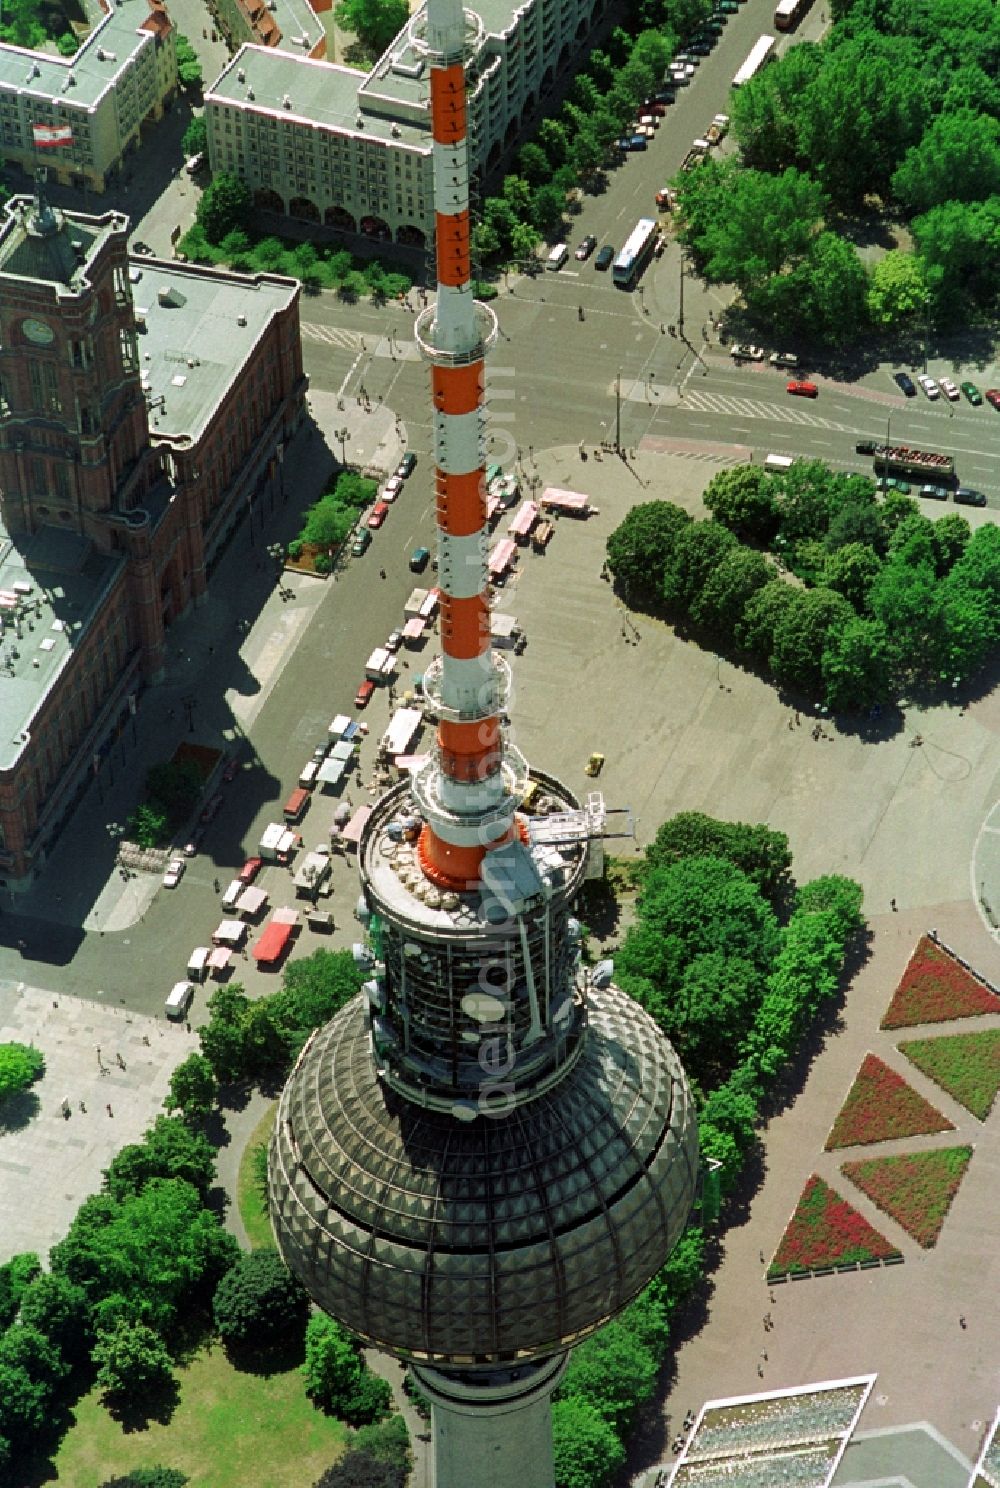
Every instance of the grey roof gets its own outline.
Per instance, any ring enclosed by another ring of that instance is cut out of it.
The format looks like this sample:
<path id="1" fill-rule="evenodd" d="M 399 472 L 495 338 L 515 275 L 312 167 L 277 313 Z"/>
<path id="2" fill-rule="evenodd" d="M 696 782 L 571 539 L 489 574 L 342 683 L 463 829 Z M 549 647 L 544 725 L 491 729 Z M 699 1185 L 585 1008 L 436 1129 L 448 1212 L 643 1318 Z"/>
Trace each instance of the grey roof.
<path id="1" fill-rule="evenodd" d="M 0 635 L 0 769 L 11 769 L 29 742 L 31 722 L 51 685 L 71 660 L 73 651 L 99 608 L 112 577 L 124 560 L 121 556 L 101 556 L 86 539 L 74 533 L 43 527 L 16 548 L 7 533 L 0 527 L 0 592 L 17 597 L 16 609 L 4 602 L 4 627 Z M 30 586 L 30 593 L 20 593 L 14 585 Z"/>
<path id="2" fill-rule="evenodd" d="M 154 408 L 150 421 L 155 434 L 200 438 L 210 424 L 230 384 L 235 380 L 273 315 L 291 305 L 299 290 L 298 282 L 273 275 L 243 276 L 218 270 L 148 258 L 130 260 L 133 302 L 145 325 L 138 339 L 143 384 L 152 399 L 162 396 L 166 406 Z"/>
<path id="3" fill-rule="evenodd" d="M 73 108 L 92 109 L 127 69 L 129 59 L 140 47 L 155 44 L 155 32 L 140 29 L 151 13 L 147 0 L 119 0 L 71 59 L 8 45 L 0 45 L 0 88 L 14 89 L 22 96 L 57 101 Z"/>

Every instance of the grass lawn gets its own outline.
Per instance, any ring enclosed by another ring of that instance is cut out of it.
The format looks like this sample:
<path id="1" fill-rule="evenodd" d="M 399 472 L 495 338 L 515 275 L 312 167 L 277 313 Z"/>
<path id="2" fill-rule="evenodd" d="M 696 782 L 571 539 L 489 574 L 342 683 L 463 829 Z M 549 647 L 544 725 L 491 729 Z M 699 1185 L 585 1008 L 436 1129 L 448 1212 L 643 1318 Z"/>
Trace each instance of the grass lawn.
<path id="1" fill-rule="evenodd" d="M 841 1171 L 875 1202 L 881 1210 L 896 1220 L 925 1249 L 935 1244 L 946 1216 L 973 1153 L 970 1145 L 893 1157 L 877 1158 L 843 1164 Z"/>
<path id="2" fill-rule="evenodd" d="M 980 1032 L 901 1042 L 898 1047 L 917 1067 L 980 1120 L 986 1121 L 1000 1087 L 1000 1029 L 991 1029 Z"/>
<path id="3" fill-rule="evenodd" d="M 868 1053 L 824 1144 L 827 1150 L 953 1129 L 953 1124 L 878 1057 Z"/>
<path id="4" fill-rule="evenodd" d="M 308 1400 L 298 1367 L 266 1377 L 234 1370 L 221 1346 L 215 1345 L 198 1354 L 188 1366 L 176 1371 L 181 1395 L 168 1425 L 153 1422 L 143 1431 L 126 1431 L 101 1407 L 95 1391 L 82 1399 L 74 1411 L 76 1422 L 65 1437 L 55 1458 L 57 1477 L 48 1480 L 70 1488 L 95 1488 L 110 1476 L 157 1463 L 187 1472 L 193 1488 L 300 1488 L 313 1483 L 343 1452 L 348 1428 L 316 1410 Z"/>
<path id="5" fill-rule="evenodd" d="M 257 1124 L 248 1141 L 241 1159 L 238 1177 L 238 1199 L 239 1211 L 252 1249 L 274 1247 L 274 1240 L 267 1211 L 262 1201 L 255 1181 L 253 1152 L 255 1148 L 269 1140 L 278 1107 L 276 1101 Z"/>

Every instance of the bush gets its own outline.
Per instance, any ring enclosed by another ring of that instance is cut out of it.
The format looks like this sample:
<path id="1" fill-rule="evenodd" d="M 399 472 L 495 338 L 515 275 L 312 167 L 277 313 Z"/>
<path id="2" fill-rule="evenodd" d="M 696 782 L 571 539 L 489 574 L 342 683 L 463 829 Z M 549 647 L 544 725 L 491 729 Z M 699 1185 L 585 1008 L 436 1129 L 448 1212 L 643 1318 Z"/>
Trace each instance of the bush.
<path id="1" fill-rule="evenodd" d="M 305 1324 L 308 1308 L 308 1298 L 300 1283 L 289 1271 L 276 1251 L 264 1249 L 242 1254 L 222 1279 L 215 1291 L 212 1307 L 216 1329 L 226 1344 L 237 1348 L 285 1341 L 291 1335 L 300 1333 Z"/>
<path id="2" fill-rule="evenodd" d="M 332 571 L 333 565 L 332 559 L 327 554 L 319 554 L 314 558 L 313 565 L 314 570 L 317 574 L 324 575 L 328 574 Z"/>
<path id="3" fill-rule="evenodd" d="M 126 1475 L 107 1480 L 102 1484 L 100 1488 L 184 1488 L 190 1481 L 186 1474 L 177 1469 L 156 1466 L 151 1468 L 136 1468 Z"/>
<path id="4" fill-rule="evenodd" d="M 89 1356 L 93 1340 L 93 1330 L 90 1308 L 83 1290 L 62 1276 L 43 1273 L 36 1276 L 23 1293 L 19 1313 L 19 1322 L 49 1339 L 70 1366 L 82 1364 Z"/>
<path id="5" fill-rule="evenodd" d="M 204 1135 L 194 1132 L 181 1118 L 160 1115 L 140 1143 L 127 1145 L 120 1150 L 104 1173 L 104 1191 L 121 1202 L 139 1194 L 150 1180 L 156 1178 L 180 1178 L 192 1185 L 204 1201 L 214 1179 L 216 1155 L 215 1150 Z"/>
<path id="6" fill-rule="evenodd" d="M 374 1375 L 364 1364 L 358 1342 L 339 1323 L 324 1314 L 313 1314 L 306 1329 L 305 1362 L 302 1367 L 307 1392 L 321 1408 L 355 1425 L 368 1424 L 387 1414 L 391 1403 L 391 1391 L 387 1382 Z"/>
<path id="7" fill-rule="evenodd" d="M 15 1320 L 23 1297 L 28 1287 L 41 1273 L 41 1264 L 38 1256 L 35 1252 L 18 1253 L 0 1267 L 0 1330 L 5 1329 Z"/>
<path id="8" fill-rule="evenodd" d="M 140 1323 L 121 1322 L 112 1332 L 99 1335 L 93 1351 L 93 1360 L 97 1368 L 96 1381 L 106 1399 L 117 1400 L 127 1397 L 142 1397 L 163 1388 L 171 1378 L 172 1360 L 160 1336 L 152 1329 Z"/>
<path id="9" fill-rule="evenodd" d="M 288 558 L 294 562 L 299 561 L 304 549 L 304 541 L 301 539 L 296 539 L 288 544 L 287 551 Z"/>
<path id="10" fill-rule="evenodd" d="M 44 1074 L 45 1064 L 44 1056 L 33 1046 L 15 1042 L 0 1044 L 0 1102 L 15 1094 L 23 1093 Z"/>

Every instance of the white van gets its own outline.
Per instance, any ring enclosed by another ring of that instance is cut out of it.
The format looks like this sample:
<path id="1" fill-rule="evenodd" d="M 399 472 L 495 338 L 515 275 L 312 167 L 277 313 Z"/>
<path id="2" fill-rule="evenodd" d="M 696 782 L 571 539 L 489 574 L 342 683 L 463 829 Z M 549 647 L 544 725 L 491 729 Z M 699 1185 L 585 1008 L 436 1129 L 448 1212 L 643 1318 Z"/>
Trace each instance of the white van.
<path id="1" fill-rule="evenodd" d="M 764 461 L 764 466 L 765 470 L 776 472 L 784 472 L 791 468 L 794 462 L 793 457 L 771 453 L 767 455 Z"/>
<path id="2" fill-rule="evenodd" d="M 205 156 L 204 152 L 199 152 L 185 159 L 185 171 L 190 177 L 196 175 L 203 165 L 205 161 Z"/>
<path id="3" fill-rule="evenodd" d="M 225 909 L 229 910 L 233 908 L 240 897 L 246 885 L 238 878 L 231 880 L 222 897 L 222 904 Z"/>
<path id="4" fill-rule="evenodd" d="M 300 788 L 307 789 L 313 789 L 320 766 L 320 762 L 314 759 L 310 759 L 304 766 L 298 777 L 298 784 Z"/>
<path id="5" fill-rule="evenodd" d="M 168 1018 L 180 1019 L 185 1016 L 190 1006 L 195 990 L 193 984 L 189 981 L 180 981 L 174 985 L 165 1002 L 165 1013 Z"/>
<path id="6" fill-rule="evenodd" d="M 199 946 L 191 952 L 187 967 L 187 975 L 193 982 L 204 982 L 207 972 L 207 965 L 210 952 L 209 947 Z"/>
<path id="7" fill-rule="evenodd" d="M 546 268 L 551 271 L 557 271 L 562 268 L 568 258 L 569 252 L 567 243 L 559 243 L 552 248 L 546 260 Z"/>

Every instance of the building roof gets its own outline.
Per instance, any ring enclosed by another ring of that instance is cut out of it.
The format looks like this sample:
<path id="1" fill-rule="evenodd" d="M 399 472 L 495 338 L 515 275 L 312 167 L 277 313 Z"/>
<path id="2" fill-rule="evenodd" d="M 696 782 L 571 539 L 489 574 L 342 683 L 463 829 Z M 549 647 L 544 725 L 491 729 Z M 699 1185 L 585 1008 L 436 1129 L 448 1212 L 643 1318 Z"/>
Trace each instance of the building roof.
<path id="1" fill-rule="evenodd" d="M 302 58 L 283 52 L 248 44 L 243 46 L 206 94 L 206 103 L 226 104 L 274 113 L 286 121 L 351 133 L 361 138 L 370 138 L 430 150 L 429 114 L 426 127 L 369 113 L 359 113 L 359 87 L 365 78 L 355 70 L 315 59 Z M 245 80 L 238 80 L 242 70 Z"/>
<path id="2" fill-rule="evenodd" d="M 5 44 L 0 46 L 0 88 L 13 89 L 23 97 L 56 102 L 74 109 L 94 109 L 104 94 L 113 87 L 127 69 L 129 60 L 141 47 L 153 43 L 157 27 L 149 25 L 151 17 L 162 14 L 161 8 L 145 0 L 119 0 L 86 39 L 75 56 L 68 58 Z"/>
<path id="3" fill-rule="evenodd" d="M 96 244 L 117 227 L 127 228 L 126 218 L 110 216 L 103 224 L 96 218 L 51 209 L 43 201 L 40 212 L 35 199 L 23 196 L 12 199 L 7 208 L 7 220 L 0 229 L 0 273 L 79 289 L 87 277 L 86 266 Z"/>
<path id="4" fill-rule="evenodd" d="M 230 385 L 235 381 L 273 316 L 293 304 L 299 292 L 299 282 L 274 275 L 243 276 L 214 269 L 138 257 L 130 262 L 133 298 L 140 324 L 139 349 L 143 385 L 152 404 L 151 431 L 162 436 L 202 438 Z"/>
<path id="5" fill-rule="evenodd" d="M 0 526 L 0 606 L 5 621 L 0 636 L 0 769 L 11 769 L 29 743 L 31 722 L 51 686 L 67 664 L 101 605 L 104 594 L 124 559 L 120 555 L 103 556 L 83 536 L 44 526 L 16 548 L 7 533 Z"/>

